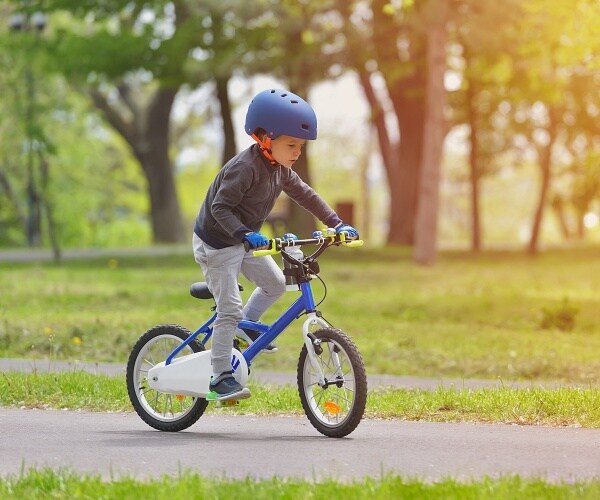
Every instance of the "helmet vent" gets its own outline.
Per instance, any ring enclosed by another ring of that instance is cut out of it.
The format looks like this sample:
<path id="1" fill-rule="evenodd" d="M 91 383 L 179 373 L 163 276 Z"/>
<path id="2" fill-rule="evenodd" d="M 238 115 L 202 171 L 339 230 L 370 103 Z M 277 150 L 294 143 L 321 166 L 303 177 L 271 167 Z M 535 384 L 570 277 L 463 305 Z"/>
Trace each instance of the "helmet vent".
<path id="1" fill-rule="evenodd" d="M 301 125 L 302 129 L 307 130 L 311 129 L 309 128 L 311 127 L 307 124 L 303 124 Z"/>
<path id="2" fill-rule="evenodd" d="M 296 100 L 292 100 L 291 103 L 294 104 L 298 104 L 298 101 Z"/>
<path id="3" fill-rule="evenodd" d="M 283 93 L 285 94 L 281 94 L 281 97 L 286 97 L 287 95 L 287 93 Z"/>

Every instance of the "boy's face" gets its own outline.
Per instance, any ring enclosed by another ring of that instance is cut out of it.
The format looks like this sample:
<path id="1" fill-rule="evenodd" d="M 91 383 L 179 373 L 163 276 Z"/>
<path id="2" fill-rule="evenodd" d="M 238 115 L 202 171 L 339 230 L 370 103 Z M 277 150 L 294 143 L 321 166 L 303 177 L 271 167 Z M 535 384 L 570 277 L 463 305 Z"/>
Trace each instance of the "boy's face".
<path id="1" fill-rule="evenodd" d="M 291 168 L 301 155 L 302 149 L 306 142 L 305 140 L 284 135 L 282 135 L 271 141 L 271 148 L 273 159 L 286 168 Z"/>

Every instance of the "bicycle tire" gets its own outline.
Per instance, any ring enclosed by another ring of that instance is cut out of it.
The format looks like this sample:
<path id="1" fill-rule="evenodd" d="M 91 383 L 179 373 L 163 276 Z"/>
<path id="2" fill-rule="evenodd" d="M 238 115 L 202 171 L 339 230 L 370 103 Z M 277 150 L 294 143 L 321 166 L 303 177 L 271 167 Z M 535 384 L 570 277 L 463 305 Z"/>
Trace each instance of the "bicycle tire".
<path id="1" fill-rule="evenodd" d="M 162 393 L 149 387 L 147 376 L 148 369 L 158 363 L 165 360 L 170 353 L 174 349 L 191 335 L 190 331 L 178 325 L 158 325 L 148 330 L 142 335 L 133 348 L 128 360 L 126 372 L 126 380 L 129 397 L 136 412 L 144 422 L 155 429 L 168 432 L 176 432 L 187 428 L 194 424 L 203 414 L 208 404 L 206 399 L 189 396 L 177 395 Z M 202 344 L 194 339 L 177 357 L 206 350 Z"/>
<path id="2" fill-rule="evenodd" d="M 355 430 L 364 414 L 367 394 L 367 379 L 364 364 L 360 354 L 353 341 L 343 331 L 332 328 L 323 328 L 314 332 L 315 338 L 319 340 L 322 351 L 317 357 L 328 384 L 324 387 L 319 386 L 305 344 L 301 350 L 298 363 L 297 379 L 298 389 L 303 409 L 312 425 L 321 433 L 329 437 L 341 438 Z"/>

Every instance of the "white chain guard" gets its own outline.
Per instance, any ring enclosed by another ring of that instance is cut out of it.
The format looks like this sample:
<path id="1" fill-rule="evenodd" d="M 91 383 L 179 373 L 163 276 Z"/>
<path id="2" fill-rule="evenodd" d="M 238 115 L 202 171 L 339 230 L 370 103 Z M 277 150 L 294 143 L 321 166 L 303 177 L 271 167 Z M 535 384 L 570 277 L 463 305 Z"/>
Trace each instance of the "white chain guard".
<path id="1" fill-rule="evenodd" d="M 159 363 L 148 371 L 148 383 L 151 388 L 162 393 L 187 395 L 204 398 L 210 392 L 209 385 L 212 374 L 211 351 L 208 350 L 176 358 L 168 366 L 163 362 Z M 246 360 L 238 350 L 232 348 L 232 368 L 235 378 L 242 386 L 246 387 L 248 379 L 248 368 Z"/>

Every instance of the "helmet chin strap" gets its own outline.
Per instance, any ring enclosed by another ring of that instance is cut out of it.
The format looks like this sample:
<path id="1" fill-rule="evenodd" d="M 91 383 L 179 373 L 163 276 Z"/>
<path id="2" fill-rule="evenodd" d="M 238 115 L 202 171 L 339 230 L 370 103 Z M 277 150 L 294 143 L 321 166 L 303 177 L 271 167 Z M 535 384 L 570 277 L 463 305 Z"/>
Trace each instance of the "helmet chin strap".
<path id="1" fill-rule="evenodd" d="M 279 165 L 272 155 L 271 144 L 272 138 L 265 136 L 264 140 L 260 138 L 255 133 L 250 136 L 257 142 L 262 153 L 265 157 L 270 163 L 270 164 L 274 166 Z"/>

